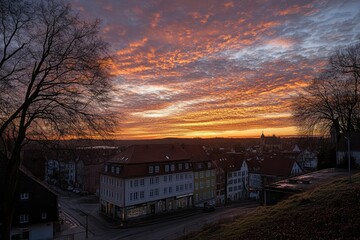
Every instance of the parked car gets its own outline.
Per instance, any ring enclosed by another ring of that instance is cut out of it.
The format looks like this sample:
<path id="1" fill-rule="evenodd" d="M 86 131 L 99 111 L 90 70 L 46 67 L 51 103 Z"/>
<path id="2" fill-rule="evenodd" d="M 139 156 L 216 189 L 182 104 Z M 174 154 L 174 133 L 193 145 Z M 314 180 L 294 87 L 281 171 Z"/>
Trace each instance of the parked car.
<path id="1" fill-rule="evenodd" d="M 203 209 L 204 212 L 209 212 L 217 210 L 216 209 L 216 207 L 215 206 L 211 204 L 208 204 L 204 206 Z"/>
<path id="2" fill-rule="evenodd" d="M 74 193 L 78 194 L 81 193 L 82 190 L 78 188 L 74 188 L 73 190 L 73 194 Z"/>
<path id="3" fill-rule="evenodd" d="M 80 194 L 81 196 L 85 196 L 89 195 L 89 192 L 87 191 L 81 191 Z"/>

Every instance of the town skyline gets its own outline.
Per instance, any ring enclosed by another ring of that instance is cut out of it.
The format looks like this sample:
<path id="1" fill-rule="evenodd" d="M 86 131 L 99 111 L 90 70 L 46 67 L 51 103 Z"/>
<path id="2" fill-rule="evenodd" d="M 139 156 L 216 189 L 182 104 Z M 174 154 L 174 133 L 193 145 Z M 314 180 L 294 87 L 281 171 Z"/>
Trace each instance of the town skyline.
<path id="1" fill-rule="evenodd" d="M 263 131 L 265 135 L 292 136 L 300 134 L 291 118 L 291 100 L 320 72 L 336 49 L 360 42 L 360 3 L 356 1 L 240 1 L 124 1 L 98 1 L 70 0 L 71 6 L 83 16 L 90 19 L 97 18 L 101 20 L 101 35 L 110 45 L 110 49 L 114 56 L 112 64 L 112 73 L 116 82 L 116 92 L 114 109 L 119 112 L 119 124 L 116 139 L 144 139 L 176 137 L 181 138 L 244 137 L 259 137 Z"/>

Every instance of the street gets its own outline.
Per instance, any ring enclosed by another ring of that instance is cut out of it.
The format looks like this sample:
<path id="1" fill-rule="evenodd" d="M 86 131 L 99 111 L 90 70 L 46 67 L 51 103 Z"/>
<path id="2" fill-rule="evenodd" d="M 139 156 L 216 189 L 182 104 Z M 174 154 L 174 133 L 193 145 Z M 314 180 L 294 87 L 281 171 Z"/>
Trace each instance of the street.
<path id="1" fill-rule="evenodd" d="M 98 198 L 94 196 L 79 196 L 72 193 L 60 192 L 59 199 L 59 204 L 61 208 L 60 216 L 64 221 L 61 227 L 62 231 L 55 236 L 55 239 L 107 239 L 114 240 L 118 239 L 135 240 L 148 239 L 146 240 L 176 239 L 190 232 L 200 230 L 205 225 L 234 219 L 235 217 L 244 215 L 256 209 L 259 203 L 250 202 L 234 204 L 227 207 L 220 207 L 212 212 L 204 212 L 200 209 L 187 210 L 154 218 L 154 220 L 147 220 L 141 224 L 125 228 L 119 226 L 119 223 L 105 216 L 100 215 L 99 210 Z"/>

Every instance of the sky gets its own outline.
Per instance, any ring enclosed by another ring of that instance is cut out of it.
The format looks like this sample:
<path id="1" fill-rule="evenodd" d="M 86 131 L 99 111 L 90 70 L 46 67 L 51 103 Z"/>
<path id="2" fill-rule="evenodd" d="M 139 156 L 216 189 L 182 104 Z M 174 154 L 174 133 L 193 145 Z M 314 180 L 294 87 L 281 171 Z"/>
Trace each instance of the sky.
<path id="1" fill-rule="evenodd" d="M 101 19 L 100 34 L 109 44 L 114 60 L 111 71 L 116 85 L 116 93 L 114 106 L 119 113 L 119 127 L 117 133 L 118 139 L 145 139 L 175 137 L 192 138 L 229 137 L 260 137 L 263 131 L 265 135 L 291 136 L 300 134 L 291 116 L 291 102 L 298 93 L 312 81 L 325 65 L 329 57 L 336 49 L 360 42 L 360 0 L 278 0 L 274 1 L 258 0 L 70 0 L 72 7 L 87 19 Z"/>

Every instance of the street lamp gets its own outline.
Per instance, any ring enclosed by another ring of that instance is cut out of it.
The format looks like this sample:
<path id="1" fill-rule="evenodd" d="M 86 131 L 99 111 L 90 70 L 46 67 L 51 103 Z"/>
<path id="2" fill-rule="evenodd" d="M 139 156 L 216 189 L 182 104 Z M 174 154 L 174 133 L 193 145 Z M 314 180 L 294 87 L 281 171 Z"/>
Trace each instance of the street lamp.
<path id="1" fill-rule="evenodd" d="M 347 138 L 348 146 L 348 170 L 349 178 L 349 182 L 351 182 L 351 158 L 350 154 L 351 156 L 350 151 L 350 133 L 348 133 L 348 137 L 345 137 L 346 140 Z"/>
<path id="2" fill-rule="evenodd" d="M 88 239 L 88 215 L 89 214 L 85 213 L 86 219 L 86 227 L 85 225 L 86 229 L 86 239 Z"/>

